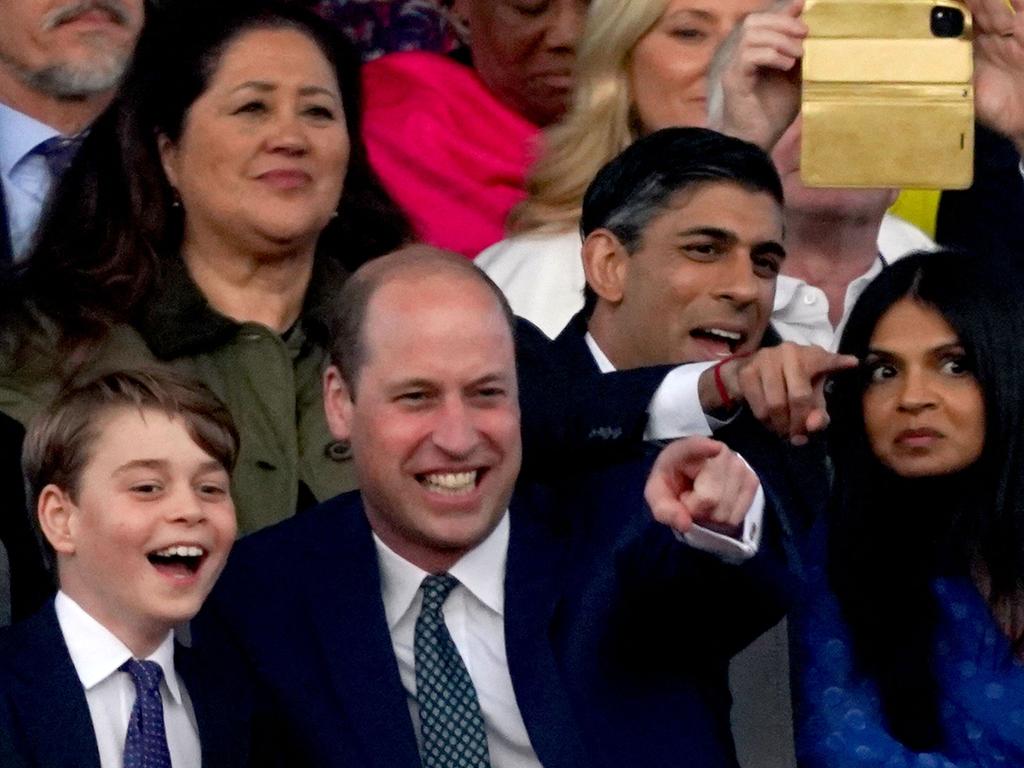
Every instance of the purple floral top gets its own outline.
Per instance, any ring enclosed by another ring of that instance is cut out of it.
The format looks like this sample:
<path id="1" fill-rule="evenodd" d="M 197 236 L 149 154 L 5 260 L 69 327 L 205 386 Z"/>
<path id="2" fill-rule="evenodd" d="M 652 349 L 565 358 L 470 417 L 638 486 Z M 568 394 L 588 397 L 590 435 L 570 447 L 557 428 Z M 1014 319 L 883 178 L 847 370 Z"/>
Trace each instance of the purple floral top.
<path id="1" fill-rule="evenodd" d="M 365 62 L 387 53 L 418 50 L 445 53 L 460 47 L 459 39 L 446 11 L 442 7 L 444 0 L 315 0 L 309 3 L 313 10 L 342 30 L 358 47 Z"/>

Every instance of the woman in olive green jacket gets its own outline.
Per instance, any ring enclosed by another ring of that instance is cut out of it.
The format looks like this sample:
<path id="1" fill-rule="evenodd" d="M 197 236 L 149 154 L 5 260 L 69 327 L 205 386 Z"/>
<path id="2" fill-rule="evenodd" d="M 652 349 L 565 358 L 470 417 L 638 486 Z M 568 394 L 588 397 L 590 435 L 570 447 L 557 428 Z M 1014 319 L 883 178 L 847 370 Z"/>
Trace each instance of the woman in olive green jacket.
<path id="1" fill-rule="evenodd" d="M 281 3 L 229 4 L 175 4 L 151 18 L 120 96 L 94 127 L 56 193 L 30 259 L 14 277 L 4 327 L 4 359 L 0 373 L 0 409 L 24 422 L 45 405 L 64 382 L 116 367 L 160 360 L 193 373 L 225 401 L 241 431 L 241 453 L 233 484 L 241 532 L 252 531 L 353 486 L 346 447 L 331 438 L 322 413 L 320 385 L 328 309 L 346 271 L 407 241 L 410 228 L 370 172 L 359 133 L 358 60 L 320 19 Z"/>

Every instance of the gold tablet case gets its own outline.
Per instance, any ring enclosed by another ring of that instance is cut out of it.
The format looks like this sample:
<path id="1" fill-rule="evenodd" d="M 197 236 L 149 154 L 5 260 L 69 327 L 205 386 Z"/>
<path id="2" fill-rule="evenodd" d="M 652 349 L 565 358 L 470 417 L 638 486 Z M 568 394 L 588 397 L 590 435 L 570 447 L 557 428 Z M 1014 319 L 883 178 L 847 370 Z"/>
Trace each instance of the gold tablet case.
<path id="1" fill-rule="evenodd" d="M 803 60 L 801 177 L 808 186 L 837 187 L 888 187 L 941 189 L 967 188 L 972 183 L 974 134 L 972 71 L 971 16 L 959 0 L 807 0 L 803 16 L 810 29 Z M 940 38 L 931 34 L 931 13 L 934 6 L 958 8 L 964 15 L 964 32 L 957 38 Z"/>

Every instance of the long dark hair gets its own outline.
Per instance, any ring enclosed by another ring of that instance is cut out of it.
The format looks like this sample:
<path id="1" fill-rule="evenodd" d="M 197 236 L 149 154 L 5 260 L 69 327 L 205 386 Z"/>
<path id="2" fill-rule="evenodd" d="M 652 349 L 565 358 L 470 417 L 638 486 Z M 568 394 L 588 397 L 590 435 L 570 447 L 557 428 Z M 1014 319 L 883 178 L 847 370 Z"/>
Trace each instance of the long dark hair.
<path id="1" fill-rule="evenodd" d="M 951 478 L 903 479 L 882 465 L 871 450 L 863 420 L 863 396 L 868 379 L 865 369 L 852 371 L 834 380 L 829 403 L 831 452 L 835 469 L 833 500 L 829 514 L 828 574 L 851 630 L 858 663 L 877 681 L 890 731 L 907 746 L 923 751 L 941 743 L 936 684 L 931 667 L 937 608 L 931 586 L 934 577 L 948 573 L 970 577 L 979 565 L 990 580 L 989 603 L 994 606 L 1019 603 L 1024 579 L 1024 457 L 1021 453 L 1024 434 L 1024 293 L 1015 268 L 1007 264 L 978 261 L 963 253 L 944 251 L 910 255 L 884 270 L 866 290 L 851 313 L 839 350 L 863 359 L 879 319 L 899 300 L 908 298 L 938 312 L 955 331 L 966 352 L 968 366 L 980 385 L 985 403 L 985 440 L 981 456 L 972 466 Z M 1010 638 L 1019 651 L 1024 637 Z"/>
<path id="2" fill-rule="evenodd" d="M 137 309 L 150 299 L 164 259 L 177 259 L 182 237 L 181 217 L 173 212 L 174 195 L 162 169 L 157 146 L 158 133 L 178 141 L 189 107 L 205 90 L 227 46 L 241 34 L 254 29 L 288 27 L 304 33 L 316 43 L 334 69 L 341 93 L 350 145 L 348 168 L 337 216 L 322 230 L 317 247 L 316 261 L 333 260 L 349 270 L 412 239 L 410 226 L 371 170 L 360 133 L 361 99 L 358 56 L 349 44 L 323 20 L 295 4 L 270 0 L 219 0 L 215 3 L 179 0 L 151 13 L 123 86 L 109 109 L 94 124 L 75 161 L 54 193 L 29 260 L 17 271 L 14 289 L 55 322 L 68 342 L 97 336 L 113 322 L 131 322 Z"/>

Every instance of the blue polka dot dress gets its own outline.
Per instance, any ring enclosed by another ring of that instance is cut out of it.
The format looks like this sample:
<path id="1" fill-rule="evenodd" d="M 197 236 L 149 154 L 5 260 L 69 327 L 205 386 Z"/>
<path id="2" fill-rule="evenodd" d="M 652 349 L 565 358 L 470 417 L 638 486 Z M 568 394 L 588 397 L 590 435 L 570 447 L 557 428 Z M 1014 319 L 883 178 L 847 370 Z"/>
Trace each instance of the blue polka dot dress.
<path id="1" fill-rule="evenodd" d="M 941 616 L 935 634 L 935 667 L 940 697 L 940 716 L 946 742 L 942 752 L 917 753 L 906 748 L 887 732 L 876 684 L 855 672 L 850 639 L 836 599 L 828 589 L 823 567 L 811 574 L 813 587 L 790 620 L 793 656 L 795 731 L 800 766 L 858 768 L 877 766 L 888 768 L 1007 768 L 1024 766 L 1024 666 L 1013 656 L 1008 639 L 1002 633 L 977 589 L 966 579 L 941 578 L 933 583 Z"/>

